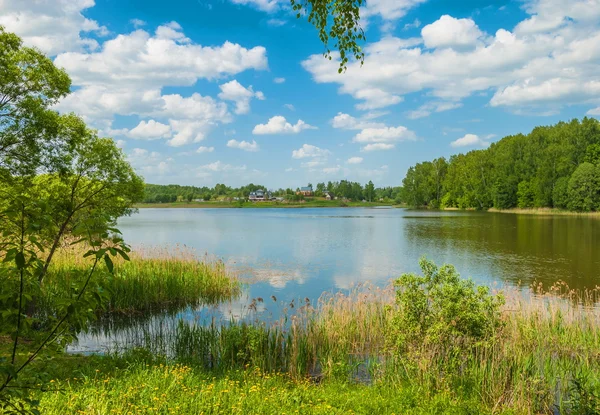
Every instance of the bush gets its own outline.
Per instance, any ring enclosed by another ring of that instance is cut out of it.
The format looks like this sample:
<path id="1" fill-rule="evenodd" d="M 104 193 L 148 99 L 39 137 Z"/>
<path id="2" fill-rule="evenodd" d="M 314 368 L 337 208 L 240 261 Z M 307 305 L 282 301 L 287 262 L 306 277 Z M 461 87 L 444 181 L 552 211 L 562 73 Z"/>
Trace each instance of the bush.
<path id="1" fill-rule="evenodd" d="M 443 351 L 445 356 L 456 356 L 456 352 L 468 354 L 470 347 L 490 343 L 501 324 L 500 315 L 500 308 L 504 301 L 502 295 L 491 295 L 488 288 L 475 285 L 473 281 L 461 279 L 454 267 L 450 265 L 445 265 L 438 269 L 434 263 L 422 257 L 420 264 L 424 276 L 412 274 L 404 274 L 394 283 L 398 288 L 396 295 L 397 309 L 392 319 L 389 342 L 397 354 L 401 354 L 409 358 L 413 356 L 423 356 L 423 348 Z"/>
<path id="2" fill-rule="evenodd" d="M 517 196 L 518 202 L 518 208 L 529 208 L 533 207 L 534 203 L 534 191 L 533 187 L 529 181 L 523 181 L 518 184 Z"/>

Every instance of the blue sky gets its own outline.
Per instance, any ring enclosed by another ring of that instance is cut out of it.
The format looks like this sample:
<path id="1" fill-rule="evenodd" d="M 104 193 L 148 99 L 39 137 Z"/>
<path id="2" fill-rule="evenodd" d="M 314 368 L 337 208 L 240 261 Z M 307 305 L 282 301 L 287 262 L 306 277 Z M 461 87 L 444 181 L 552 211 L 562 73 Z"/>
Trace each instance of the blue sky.
<path id="1" fill-rule="evenodd" d="M 322 58 L 323 47 L 313 26 L 293 15 L 286 0 L 0 0 L 0 24 L 53 57 L 57 65 L 65 68 L 73 80 L 73 93 L 57 105 L 58 111 L 78 113 L 103 135 L 113 137 L 148 183 L 199 185 L 261 183 L 273 188 L 302 186 L 308 182 L 348 179 L 364 183 L 371 179 L 378 185 L 399 185 L 408 167 L 416 162 L 485 147 L 499 138 L 563 120 L 600 115 L 600 0 L 463 0 L 370 0 L 361 12 L 367 37 L 365 66 L 352 62 L 345 74 L 337 74 L 337 61 Z"/>

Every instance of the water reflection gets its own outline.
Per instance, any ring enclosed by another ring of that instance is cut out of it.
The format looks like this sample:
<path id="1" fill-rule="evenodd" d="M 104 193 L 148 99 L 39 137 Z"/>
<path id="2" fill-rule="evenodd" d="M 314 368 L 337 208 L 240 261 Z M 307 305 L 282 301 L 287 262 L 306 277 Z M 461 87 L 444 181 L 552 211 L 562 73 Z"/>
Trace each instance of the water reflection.
<path id="1" fill-rule="evenodd" d="M 199 256 L 217 257 L 238 273 L 246 285 L 240 298 L 215 306 L 203 306 L 131 320 L 104 322 L 80 338 L 80 342 L 72 350 L 101 350 L 106 347 L 142 345 L 150 339 L 161 338 L 181 319 L 191 324 L 205 324 L 243 319 L 278 320 L 291 301 L 307 298 L 313 303 L 325 291 L 350 290 L 354 285 L 369 281 L 383 286 L 404 272 L 419 272 L 419 257 L 424 255 L 438 263 L 453 263 L 463 276 L 471 276 L 478 282 L 494 286 L 527 285 L 537 280 L 549 285 L 563 279 L 574 289 L 592 288 L 600 284 L 600 219 L 584 217 L 550 217 L 483 213 L 412 211 L 398 209 L 318 208 L 310 209 L 144 209 L 138 214 L 121 220 L 119 226 L 126 240 L 134 246 L 147 245 L 169 246 L 180 244 L 195 249 Z"/>

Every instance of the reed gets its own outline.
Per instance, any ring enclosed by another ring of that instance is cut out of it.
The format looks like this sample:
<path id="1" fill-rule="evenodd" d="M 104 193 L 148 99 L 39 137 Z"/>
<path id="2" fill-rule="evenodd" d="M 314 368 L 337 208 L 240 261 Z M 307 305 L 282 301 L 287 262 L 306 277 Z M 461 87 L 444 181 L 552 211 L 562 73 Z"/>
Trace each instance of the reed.
<path id="1" fill-rule="evenodd" d="M 600 295 L 600 289 L 577 292 L 566 289 L 565 284 L 559 283 L 545 292 L 537 285 L 530 296 L 516 290 L 509 290 L 505 293 L 507 301 L 501 312 L 503 323 L 490 344 L 477 346 L 456 366 L 449 367 L 446 349 L 434 345 L 424 346 L 417 353 L 420 357 L 417 363 L 396 355 L 388 346 L 387 338 L 395 305 L 393 286 L 382 289 L 367 285 L 345 294 L 326 294 L 313 306 L 306 302 L 293 314 L 272 325 L 237 323 L 225 325 L 196 326 L 180 321 L 173 339 L 161 340 L 161 345 L 176 345 L 170 351 L 162 350 L 176 359 L 218 373 L 224 373 L 250 366 L 271 373 L 285 373 L 292 378 L 376 384 L 391 384 L 425 388 L 433 393 L 445 390 L 455 391 L 458 399 L 477 398 L 486 408 L 509 410 L 524 414 L 553 413 L 558 408 L 565 413 L 574 405 L 573 385 L 582 382 L 590 390 L 600 390 L 600 310 L 597 306 Z"/>
<path id="2" fill-rule="evenodd" d="M 107 309 L 107 313 L 138 314 L 153 311 L 179 310 L 184 307 L 202 304 L 215 304 L 238 295 L 240 291 L 240 281 L 228 271 L 222 261 L 211 261 L 199 258 L 189 249 L 179 247 L 175 249 L 145 248 L 132 252 L 129 261 L 115 259 L 114 272 L 111 276 L 107 271 L 98 271 L 94 282 L 111 294 Z M 53 305 L 53 298 L 65 297 L 73 287 L 79 287 L 82 281 L 83 271 L 89 267 L 89 261 L 84 258 L 79 247 L 61 250 L 54 260 L 44 283 L 42 306 L 51 312 Z"/>

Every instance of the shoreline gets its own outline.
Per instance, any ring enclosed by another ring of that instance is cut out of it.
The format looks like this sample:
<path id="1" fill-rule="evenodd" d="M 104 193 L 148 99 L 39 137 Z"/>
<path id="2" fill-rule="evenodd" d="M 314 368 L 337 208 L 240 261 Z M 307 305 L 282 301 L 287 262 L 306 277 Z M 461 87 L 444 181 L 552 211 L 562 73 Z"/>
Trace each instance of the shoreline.
<path id="1" fill-rule="evenodd" d="M 404 206 L 383 203 L 371 202 L 344 202 L 334 201 L 336 203 L 320 201 L 319 202 L 289 203 L 255 202 L 248 202 L 241 205 L 233 202 L 184 202 L 162 203 L 144 203 L 136 204 L 132 207 L 139 209 L 154 208 L 182 208 L 205 209 L 215 208 L 220 209 L 244 209 L 285 208 L 349 208 L 372 207 L 383 207 L 396 208 Z"/>

